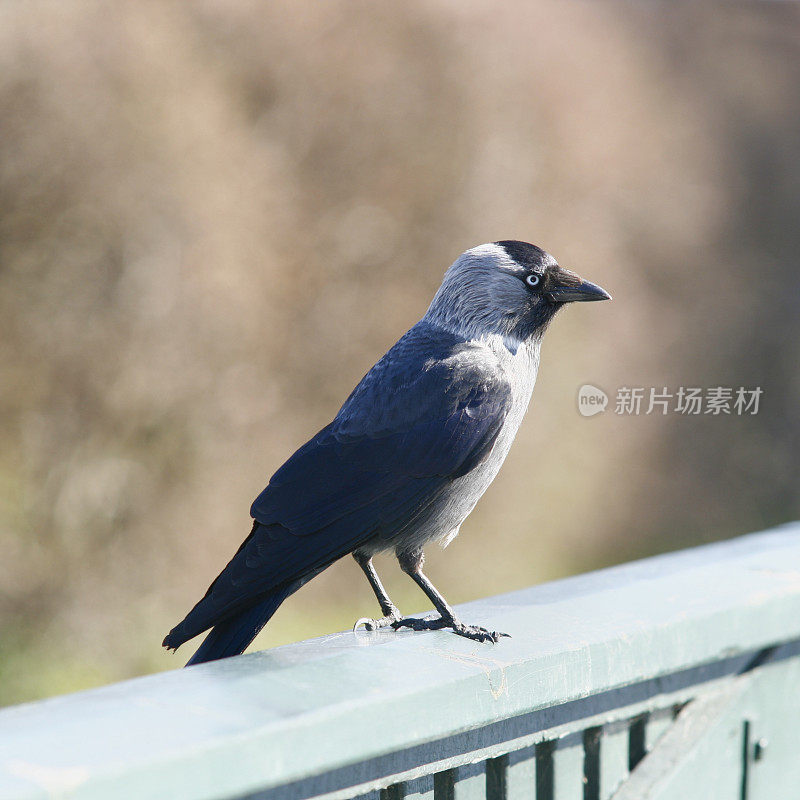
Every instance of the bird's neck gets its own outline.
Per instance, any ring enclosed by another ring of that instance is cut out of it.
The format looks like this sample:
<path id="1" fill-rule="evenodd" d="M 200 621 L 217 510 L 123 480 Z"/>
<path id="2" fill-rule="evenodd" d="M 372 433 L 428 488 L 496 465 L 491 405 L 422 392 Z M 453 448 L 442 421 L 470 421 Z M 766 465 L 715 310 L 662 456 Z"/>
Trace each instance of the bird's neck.
<path id="1" fill-rule="evenodd" d="M 447 314 L 439 314 L 436 309 L 430 309 L 420 322 L 446 332 L 466 342 L 472 342 L 485 345 L 497 352 L 505 351 L 512 355 L 539 352 L 543 331 L 525 331 L 523 335 L 519 335 L 517 331 L 508 329 L 503 326 L 486 325 L 486 320 L 478 320 L 467 318 L 456 318 Z"/>
<path id="2" fill-rule="evenodd" d="M 510 359 L 524 363 L 538 364 L 541 336 L 533 335 L 526 338 L 521 338 L 505 332 L 497 332 L 463 324 L 444 324 L 426 315 L 419 324 L 437 331 L 448 334 L 465 343 L 486 348 L 491 351 L 502 361 Z"/>

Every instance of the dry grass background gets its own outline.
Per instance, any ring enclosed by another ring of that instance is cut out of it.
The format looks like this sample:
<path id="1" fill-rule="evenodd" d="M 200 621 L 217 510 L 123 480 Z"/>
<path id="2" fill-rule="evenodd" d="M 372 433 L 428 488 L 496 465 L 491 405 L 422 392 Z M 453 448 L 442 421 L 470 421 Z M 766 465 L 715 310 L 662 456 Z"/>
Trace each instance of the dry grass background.
<path id="1" fill-rule="evenodd" d="M 77 2 L 0 4 L 0 702 L 14 702 L 183 664 L 160 650 L 161 636 L 194 602 L 248 531 L 248 505 L 283 458 L 329 420 L 360 376 L 423 313 L 444 269 L 464 248 L 500 238 L 522 238 L 544 245 L 564 263 L 612 290 L 614 303 L 567 310 L 548 335 L 533 406 L 505 468 L 446 555 L 430 551 L 430 575 L 454 603 L 623 559 L 733 535 L 800 516 L 800 317 L 800 158 L 800 17 L 796 6 L 522 2 L 305 3 L 281 6 L 246 0 Z M 574 396 L 587 381 L 614 393 L 620 386 L 763 386 L 762 411 L 755 417 L 578 416 Z M 256 642 L 262 647 L 343 628 L 373 609 L 372 595 L 353 564 L 341 562 L 293 597 Z M 385 582 L 408 612 L 426 608 L 425 598 L 384 558 Z"/>

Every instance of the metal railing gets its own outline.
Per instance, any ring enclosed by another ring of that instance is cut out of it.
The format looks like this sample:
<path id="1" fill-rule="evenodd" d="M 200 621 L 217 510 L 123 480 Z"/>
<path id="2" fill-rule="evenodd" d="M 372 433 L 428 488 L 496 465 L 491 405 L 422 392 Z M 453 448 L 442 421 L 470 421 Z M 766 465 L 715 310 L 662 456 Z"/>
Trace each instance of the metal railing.
<path id="1" fill-rule="evenodd" d="M 394 800 L 409 798 L 513 800 L 642 800 L 646 798 L 778 800 L 800 796 L 800 762 L 796 756 L 800 715 L 800 524 L 650 559 L 461 606 L 462 618 L 513 634 L 492 647 L 446 633 L 349 632 L 0 711 L 0 798 L 137 798 L 269 798 L 296 800 L 313 797 Z"/>

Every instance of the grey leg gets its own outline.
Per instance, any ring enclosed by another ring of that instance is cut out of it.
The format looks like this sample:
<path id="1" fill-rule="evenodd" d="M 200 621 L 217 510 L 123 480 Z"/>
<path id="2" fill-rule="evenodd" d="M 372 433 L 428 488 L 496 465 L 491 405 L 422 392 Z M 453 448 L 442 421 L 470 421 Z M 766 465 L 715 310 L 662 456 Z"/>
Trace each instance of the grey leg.
<path id="1" fill-rule="evenodd" d="M 501 637 L 508 637 L 508 634 L 495 631 L 490 631 L 483 627 L 466 625 L 457 618 L 453 609 L 425 575 L 422 570 L 424 560 L 423 551 L 419 550 L 408 553 L 398 553 L 398 559 L 402 570 L 412 578 L 427 596 L 440 614 L 440 618 L 426 619 L 408 618 L 399 620 L 391 624 L 395 628 L 408 627 L 414 630 L 435 630 L 449 627 L 456 634 L 479 641 L 491 641 L 496 643 Z"/>
<path id="2" fill-rule="evenodd" d="M 388 626 L 401 619 L 402 615 L 389 597 L 372 563 L 372 559 L 357 552 L 353 554 L 356 561 L 364 572 L 374 592 L 384 616 L 380 619 L 361 618 L 354 624 L 354 631 L 362 624 L 368 630 L 375 630 Z"/>

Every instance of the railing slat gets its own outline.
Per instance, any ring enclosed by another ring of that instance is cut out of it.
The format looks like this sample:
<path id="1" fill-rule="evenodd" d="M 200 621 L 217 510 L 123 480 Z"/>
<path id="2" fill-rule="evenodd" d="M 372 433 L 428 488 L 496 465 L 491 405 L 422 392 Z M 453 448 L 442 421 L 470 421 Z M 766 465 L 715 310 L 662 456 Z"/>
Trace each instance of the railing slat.
<path id="1" fill-rule="evenodd" d="M 399 798 L 391 797 L 388 800 L 434 800 L 434 782 L 433 775 L 428 775 L 401 784 L 402 787 Z"/>
<path id="2" fill-rule="evenodd" d="M 535 746 L 530 746 L 513 752 L 509 754 L 506 767 L 505 779 L 506 787 L 506 796 L 503 800 L 521 800 L 525 798 L 533 800 L 535 796 L 536 780 L 536 759 Z"/>
<path id="3" fill-rule="evenodd" d="M 552 754 L 552 763 L 554 795 L 554 800 L 584 800 L 584 749 L 583 740 L 580 735 L 574 734 L 558 740 Z"/>
<path id="4" fill-rule="evenodd" d="M 599 800 L 608 800 L 628 776 L 629 738 L 629 722 L 621 722 L 603 726 L 600 741 Z"/>
<path id="5" fill-rule="evenodd" d="M 651 751 L 664 733 L 672 726 L 675 716 L 674 709 L 670 708 L 661 709 L 650 714 L 647 720 L 645 731 L 645 743 L 646 751 Z"/>
<path id="6" fill-rule="evenodd" d="M 453 770 L 453 793 L 452 800 L 486 800 L 486 765 L 484 761 L 459 767 Z"/>

